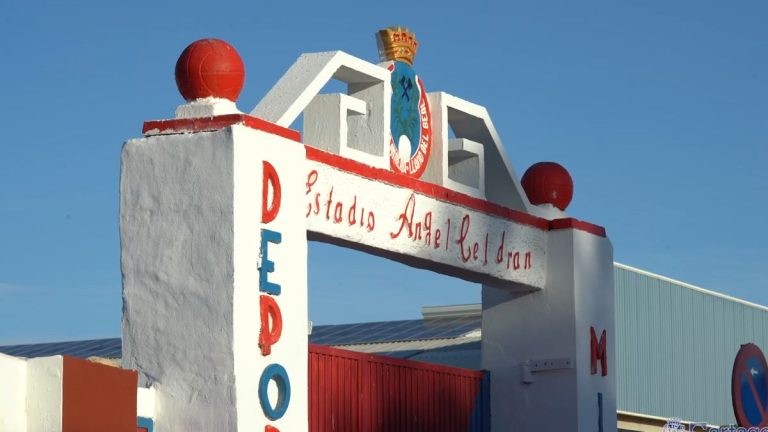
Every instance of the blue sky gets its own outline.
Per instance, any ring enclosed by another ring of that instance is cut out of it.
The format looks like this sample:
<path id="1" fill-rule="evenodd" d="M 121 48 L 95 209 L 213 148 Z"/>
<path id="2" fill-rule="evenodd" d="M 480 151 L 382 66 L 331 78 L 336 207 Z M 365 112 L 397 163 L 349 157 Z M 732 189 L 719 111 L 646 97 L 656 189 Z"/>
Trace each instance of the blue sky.
<path id="1" fill-rule="evenodd" d="M 119 336 L 121 308 L 118 223 L 118 180 L 121 142 L 140 135 L 143 120 L 169 118 L 181 100 L 172 78 L 175 61 L 186 45 L 205 36 L 226 39 L 238 49 L 246 64 L 246 85 L 237 105 L 247 113 L 302 52 L 340 50 L 376 62 L 375 30 L 394 24 L 410 26 L 422 42 L 415 66 L 429 91 L 444 91 L 487 107 L 519 175 L 535 161 L 556 160 L 568 168 L 575 181 L 575 196 L 569 214 L 607 227 L 617 261 L 767 305 L 766 262 L 768 173 L 768 1 L 658 0 L 464 2 L 461 7 L 445 2 L 377 3 L 375 7 L 363 2 L 163 2 L 50 1 L 4 0 L 0 12 L 0 127 L 0 344 Z M 310 316 L 318 324 L 419 317 L 420 306 L 479 301 L 478 286 L 332 247 L 312 244 L 310 259 Z"/>

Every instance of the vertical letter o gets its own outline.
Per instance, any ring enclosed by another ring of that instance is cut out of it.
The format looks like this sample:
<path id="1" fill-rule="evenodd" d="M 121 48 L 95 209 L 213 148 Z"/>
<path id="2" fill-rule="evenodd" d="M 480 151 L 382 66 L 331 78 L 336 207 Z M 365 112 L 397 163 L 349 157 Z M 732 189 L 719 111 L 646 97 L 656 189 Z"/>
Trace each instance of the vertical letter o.
<path id="1" fill-rule="evenodd" d="M 290 400 L 290 383 L 287 372 L 284 367 L 278 364 L 270 364 L 264 369 L 259 382 L 259 390 L 258 390 L 261 407 L 265 415 L 268 419 L 273 421 L 282 418 L 287 410 Z M 274 380 L 277 385 L 278 391 L 278 399 L 273 407 L 269 400 L 268 387 L 270 380 Z"/>

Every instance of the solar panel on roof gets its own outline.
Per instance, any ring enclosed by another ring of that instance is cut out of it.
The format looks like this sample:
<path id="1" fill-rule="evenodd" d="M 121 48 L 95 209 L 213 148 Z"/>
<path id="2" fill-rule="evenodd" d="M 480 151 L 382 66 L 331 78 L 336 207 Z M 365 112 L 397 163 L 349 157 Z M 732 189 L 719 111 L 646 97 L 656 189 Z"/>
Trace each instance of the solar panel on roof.
<path id="1" fill-rule="evenodd" d="M 339 345 L 362 344 L 451 338 L 458 337 L 481 327 L 481 317 L 457 317 L 455 318 L 439 318 L 423 320 L 409 320 L 318 326 L 314 327 L 309 342 L 324 345 Z M 0 347 L 0 352 L 10 355 L 30 358 L 57 355 L 67 355 L 82 358 L 86 358 L 94 356 L 110 358 L 120 358 L 122 354 L 121 338 L 111 338 L 68 342 L 18 345 Z"/>
<path id="2" fill-rule="evenodd" d="M 457 317 L 459 318 L 444 318 L 424 320 L 407 320 L 399 321 L 366 323 L 350 325 L 338 325 L 318 326 L 314 328 L 309 340 L 313 343 L 328 345 L 337 345 L 360 344 L 432 339 L 457 337 L 482 327 L 480 317 L 472 318 Z"/>
<path id="3" fill-rule="evenodd" d="M 57 355 L 66 355 L 81 358 L 85 358 L 96 356 L 110 358 L 120 358 L 122 354 L 121 338 L 111 338 L 109 339 L 104 339 L 64 342 L 20 345 L 6 346 L 0 347 L 0 352 L 13 356 L 29 358 L 50 356 Z"/>

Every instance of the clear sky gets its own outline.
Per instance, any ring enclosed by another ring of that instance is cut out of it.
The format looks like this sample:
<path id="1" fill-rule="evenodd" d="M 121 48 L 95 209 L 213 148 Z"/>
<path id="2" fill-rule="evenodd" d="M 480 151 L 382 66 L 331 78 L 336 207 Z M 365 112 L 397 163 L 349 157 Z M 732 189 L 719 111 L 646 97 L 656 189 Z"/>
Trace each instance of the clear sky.
<path id="1" fill-rule="evenodd" d="M 555 160 L 568 168 L 575 181 L 575 197 L 568 211 L 572 216 L 606 226 L 618 261 L 762 304 L 768 304 L 768 225 L 763 219 L 768 209 L 768 8 L 766 0 L 666 0 L 443 2 L 281 2 L 2 0 L 0 15 L 0 344 L 68 340 L 119 336 L 121 309 L 118 221 L 119 155 L 123 141 L 140 135 L 143 120 L 170 118 L 181 100 L 173 79 L 174 62 L 186 45 L 199 38 L 218 37 L 236 46 L 246 65 L 246 85 L 237 105 L 248 113 L 302 52 L 341 50 L 376 63 L 375 30 L 397 23 L 414 29 L 421 43 L 415 66 L 429 91 L 444 91 L 487 107 L 518 175 L 536 161 Z M 417 318 L 423 305 L 479 302 L 479 286 L 323 245 L 312 245 L 310 253 L 310 318 L 317 324 Z"/>

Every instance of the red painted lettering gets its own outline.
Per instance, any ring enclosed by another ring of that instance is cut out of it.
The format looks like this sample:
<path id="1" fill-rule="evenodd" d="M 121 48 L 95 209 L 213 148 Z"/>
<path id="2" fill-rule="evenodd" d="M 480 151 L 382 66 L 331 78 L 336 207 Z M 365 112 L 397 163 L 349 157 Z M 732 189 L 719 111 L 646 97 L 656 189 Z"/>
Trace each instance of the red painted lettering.
<path id="1" fill-rule="evenodd" d="M 505 238 L 506 233 L 507 232 L 503 231 L 502 234 L 499 248 L 498 248 L 496 256 L 496 262 L 500 264 L 504 261 Z"/>
<path id="2" fill-rule="evenodd" d="M 412 193 L 409 198 L 403 211 L 398 217 L 401 223 L 398 232 L 390 232 L 390 237 L 394 239 L 399 237 L 403 231 L 404 228 L 407 228 L 408 232 L 408 238 L 412 238 L 413 234 L 412 226 L 413 222 L 413 217 L 415 209 L 415 194 Z"/>
<path id="3" fill-rule="evenodd" d="M 262 223 L 268 223 L 273 221 L 276 217 L 279 211 L 281 202 L 281 189 L 279 177 L 274 167 L 267 161 L 263 161 L 263 173 L 262 196 Z M 272 199 L 270 204 L 269 197 L 270 185 L 272 190 Z"/>
<path id="4" fill-rule="evenodd" d="M 448 246 L 450 242 L 451 223 L 451 219 L 448 219 L 447 222 L 447 227 L 446 236 L 448 240 L 446 241 L 445 245 L 445 249 L 448 250 Z"/>
<path id="5" fill-rule="evenodd" d="M 349 209 L 348 214 L 348 222 L 349 226 L 355 225 L 356 221 L 356 210 L 357 198 L 355 194 L 353 201 L 353 202 Z"/>
<path id="6" fill-rule="evenodd" d="M 334 215 L 334 223 L 338 223 L 342 222 L 343 218 L 342 219 L 343 206 L 341 202 L 337 202 L 335 206 Z"/>
<path id="7" fill-rule="evenodd" d="M 530 251 L 529 251 L 525 253 L 524 269 L 530 269 L 532 266 L 532 255 Z"/>
<path id="8" fill-rule="evenodd" d="M 330 220 L 330 211 L 333 194 L 333 186 L 330 191 L 328 199 L 326 203 L 326 220 Z"/>
<path id="9" fill-rule="evenodd" d="M 318 179 L 318 173 L 316 170 L 312 170 L 308 175 L 307 181 L 305 184 L 307 189 L 305 193 L 307 195 L 311 192 L 312 188 L 317 181 Z"/>
<path id="10" fill-rule="evenodd" d="M 463 262 L 468 262 L 472 255 L 470 246 L 467 246 L 465 255 L 464 244 L 467 238 L 468 233 L 470 225 L 470 216 L 467 214 L 465 214 L 461 222 L 459 238 L 457 241 L 460 249 L 460 256 Z"/>
<path id="11" fill-rule="evenodd" d="M 520 267 L 520 252 L 518 251 L 512 252 L 510 251 L 507 255 L 507 261 L 506 268 L 509 269 L 510 267 L 510 263 L 511 263 L 513 270 L 517 271 Z"/>
<path id="12" fill-rule="evenodd" d="M 425 243 L 428 247 L 431 243 L 431 239 L 432 235 L 431 231 L 432 225 L 432 213 L 430 210 L 425 216 L 424 220 L 425 238 Z"/>
<path id="13" fill-rule="evenodd" d="M 312 170 L 308 175 L 307 181 L 305 184 L 307 188 L 305 194 L 308 195 L 311 193 L 312 189 L 318 178 L 318 174 L 316 170 Z M 319 198 L 320 194 L 316 192 L 315 199 L 315 214 L 319 213 Z M 309 217 L 312 211 L 312 203 L 310 202 L 307 206 L 307 210 L 306 217 Z"/>
<path id="14" fill-rule="evenodd" d="M 260 311 L 261 327 L 259 337 L 259 346 L 263 356 L 267 356 L 271 354 L 271 346 L 278 342 L 281 336 L 282 328 L 282 317 L 280 309 L 273 297 L 266 295 L 260 295 Z"/>
<path id="15" fill-rule="evenodd" d="M 607 335 L 605 330 L 602 331 L 599 341 L 598 341 L 596 332 L 594 327 L 590 327 L 590 362 L 591 374 L 593 375 L 597 374 L 597 362 L 599 359 L 602 371 L 601 375 L 606 377 L 608 373 L 607 362 Z"/>

